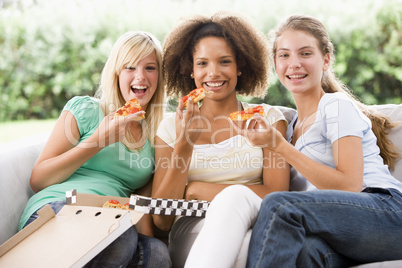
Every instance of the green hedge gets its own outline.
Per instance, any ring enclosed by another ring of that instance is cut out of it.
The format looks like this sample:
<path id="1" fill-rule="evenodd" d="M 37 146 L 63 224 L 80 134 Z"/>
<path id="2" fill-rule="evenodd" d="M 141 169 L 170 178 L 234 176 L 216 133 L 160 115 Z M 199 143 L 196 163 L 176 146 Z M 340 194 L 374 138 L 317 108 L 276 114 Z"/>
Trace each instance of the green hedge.
<path id="1" fill-rule="evenodd" d="M 58 116 L 66 101 L 75 95 L 93 95 L 98 85 L 101 70 L 115 39 L 127 30 L 144 30 L 152 32 L 161 40 L 181 16 L 193 11 L 200 13 L 211 14 L 230 5 L 231 10 L 241 12 L 255 21 L 257 26 L 266 32 L 277 24 L 278 20 L 298 9 L 283 8 L 273 0 L 269 1 L 265 0 L 256 1 L 252 6 L 246 5 L 247 1 L 220 1 L 216 11 L 209 8 L 217 1 L 207 0 L 187 0 L 152 1 L 153 5 L 149 5 L 147 1 L 110 1 L 48 0 L 28 2 L 7 0 L 0 9 L 0 121 L 36 118 L 54 118 Z M 322 20 L 327 27 L 336 46 L 337 56 L 336 70 L 344 82 L 351 87 L 360 98 L 369 104 L 384 103 L 401 103 L 402 72 L 402 4 L 398 0 L 381 2 L 373 0 L 351 1 L 341 1 L 339 5 L 331 8 L 314 0 L 291 2 L 298 6 L 304 3 L 307 8 L 303 12 L 317 17 Z M 271 104 L 293 106 L 292 98 L 275 78 L 271 84 L 268 95 L 263 99 L 252 99 L 253 102 L 267 102 Z M 357 6 L 363 16 L 355 15 Z"/>

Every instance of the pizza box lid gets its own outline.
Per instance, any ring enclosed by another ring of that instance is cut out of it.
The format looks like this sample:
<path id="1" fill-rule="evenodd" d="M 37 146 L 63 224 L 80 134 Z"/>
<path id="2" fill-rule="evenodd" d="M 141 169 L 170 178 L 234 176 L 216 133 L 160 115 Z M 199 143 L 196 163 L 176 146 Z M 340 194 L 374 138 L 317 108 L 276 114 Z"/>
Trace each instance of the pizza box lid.
<path id="1" fill-rule="evenodd" d="M 137 223 L 143 215 L 141 212 L 109 208 L 102 208 L 103 204 L 111 199 L 115 199 L 122 204 L 129 203 L 130 199 L 128 198 L 82 194 L 72 191 L 67 193 L 67 205 L 64 206 L 56 216 L 49 204 L 38 211 L 38 218 L 0 246 L 0 267 L 81 267 L 89 261 L 118 237 L 133 225 Z"/>

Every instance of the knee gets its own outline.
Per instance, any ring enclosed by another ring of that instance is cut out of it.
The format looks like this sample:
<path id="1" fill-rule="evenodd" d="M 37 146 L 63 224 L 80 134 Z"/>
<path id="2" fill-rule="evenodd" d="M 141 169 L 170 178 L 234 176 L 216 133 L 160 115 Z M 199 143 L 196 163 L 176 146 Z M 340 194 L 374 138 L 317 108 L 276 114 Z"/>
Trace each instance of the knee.
<path id="1" fill-rule="evenodd" d="M 160 259 L 165 261 L 170 262 L 170 258 L 168 249 L 165 243 L 164 243 L 160 240 L 155 238 L 151 240 L 153 245 L 151 246 L 153 251 L 155 255 L 159 256 Z"/>
<path id="2" fill-rule="evenodd" d="M 269 210 L 271 209 L 275 209 L 279 206 L 287 204 L 287 206 L 290 202 L 291 198 L 291 194 L 288 192 L 274 192 L 265 196 L 263 200 L 262 199 L 261 209 Z"/>
<path id="3" fill-rule="evenodd" d="M 227 187 L 218 194 L 215 197 L 211 203 L 211 206 L 215 206 L 215 205 L 219 204 L 234 206 L 240 205 L 242 204 L 249 199 L 252 195 L 256 195 L 254 192 L 247 187 L 242 185 L 232 185 Z"/>
<path id="4" fill-rule="evenodd" d="M 161 240 L 154 238 L 149 238 L 149 244 L 151 252 L 151 260 L 148 262 L 153 265 L 150 265 L 150 267 L 171 267 L 171 264 L 172 265 L 170 256 L 169 251 L 165 243 L 164 244 Z"/>
<path id="5" fill-rule="evenodd" d="M 260 208 L 262 199 L 246 186 L 238 185 L 233 185 L 226 188 L 222 191 L 214 198 L 209 207 L 206 215 L 206 219 L 215 218 L 214 223 L 219 218 L 226 222 L 229 220 L 235 221 L 242 218 L 242 222 L 254 221 L 257 216 L 258 212 Z"/>
<path id="6" fill-rule="evenodd" d="M 138 234 L 136 229 L 135 226 L 132 226 L 114 241 L 112 242 L 108 248 L 109 251 L 113 251 L 113 254 L 121 257 L 115 257 L 117 258 L 126 259 L 124 258 L 130 259 L 137 248 Z"/>
<path id="7" fill-rule="evenodd" d="M 343 265 L 337 266 L 338 265 L 333 266 L 329 264 L 333 263 L 337 263 L 337 257 L 340 255 L 334 251 L 328 244 L 325 240 L 317 236 L 307 236 L 304 241 L 303 246 L 297 258 L 297 266 L 300 267 L 344 267 Z"/>
<path id="8" fill-rule="evenodd" d="M 295 195 L 289 192 L 275 192 L 267 195 L 262 201 L 259 213 L 259 217 L 264 218 L 269 218 L 273 215 L 275 215 L 279 218 L 283 219 L 287 219 L 292 218 L 297 215 L 302 216 L 302 208 L 298 205 L 300 201 L 296 199 Z"/>

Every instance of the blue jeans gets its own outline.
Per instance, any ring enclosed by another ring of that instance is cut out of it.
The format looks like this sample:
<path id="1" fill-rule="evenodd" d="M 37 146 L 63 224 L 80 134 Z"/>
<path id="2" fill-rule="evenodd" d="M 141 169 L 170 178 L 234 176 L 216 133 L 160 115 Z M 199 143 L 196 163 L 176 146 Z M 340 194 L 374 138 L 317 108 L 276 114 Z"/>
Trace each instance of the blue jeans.
<path id="1" fill-rule="evenodd" d="M 84 266 L 87 267 L 128 267 L 132 268 L 137 267 L 170 267 L 171 263 L 169 253 L 166 245 L 158 239 L 140 234 L 139 234 L 134 225 L 125 232 Z M 65 201 L 58 201 L 49 203 L 56 214 L 60 211 L 65 204 Z M 37 212 L 35 212 L 30 218 L 25 225 L 26 226 L 38 217 Z"/>
<path id="2" fill-rule="evenodd" d="M 278 192 L 267 195 L 263 200 L 257 221 L 252 232 L 247 263 L 247 267 L 345 267 L 353 265 L 381 261 L 402 259 L 402 194 L 394 189 L 369 188 L 361 193 L 328 190 L 305 192 Z"/>

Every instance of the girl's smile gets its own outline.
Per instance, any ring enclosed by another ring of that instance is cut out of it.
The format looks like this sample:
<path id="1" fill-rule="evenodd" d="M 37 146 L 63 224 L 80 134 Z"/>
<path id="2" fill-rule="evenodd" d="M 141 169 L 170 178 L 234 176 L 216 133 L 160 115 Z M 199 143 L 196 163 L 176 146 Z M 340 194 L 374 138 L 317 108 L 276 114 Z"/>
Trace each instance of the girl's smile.
<path id="1" fill-rule="evenodd" d="M 200 40 L 198 44 L 196 45 L 193 57 L 193 68 L 194 80 L 197 87 L 204 87 L 205 89 L 213 91 L 218 94 L 211 95 L 211 98 L 223 98 L 233 91 L 234 93 L 237 82 L 237 67 L 235 54 L 232 49 L 224 39 L 219 37 L 207 37 Z"/>
<path id="2" fill-rule="evenodd" d="M 122 96 L 127 101 L 135 97 L 137 98 L 140 103 L 142 107 L 145 111 L 148 104 L 155 92 L 158 84 L 158 74 L 159 74 L 157 61 L 155 52 L 142 59 L 134 66 L 127 66 L 120 72 L 119 79 L 119 84 Z"/>
<path id="3" fill-rule="evenodd" d="M 317 40 L 312 36 L 302 31 L 288 30 L 277 38 L 277 49 L 275 57 L 275 66 L 276 72 L 282 84 L 293 93 L 298 93 L 310 90 L 322 90 L 321 82 L 324 71 L 326 70 L 330 60 L 329 54 L 323 56 L 319 48 Z"/>

